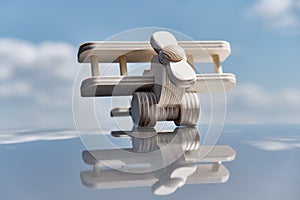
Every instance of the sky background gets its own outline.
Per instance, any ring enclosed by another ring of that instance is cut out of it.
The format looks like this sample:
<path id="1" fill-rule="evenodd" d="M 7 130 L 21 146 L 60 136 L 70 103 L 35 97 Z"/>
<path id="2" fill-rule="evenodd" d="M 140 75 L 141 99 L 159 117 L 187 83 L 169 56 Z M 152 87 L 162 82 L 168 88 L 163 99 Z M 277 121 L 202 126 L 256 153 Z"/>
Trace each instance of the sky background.
<path id="1" fill-rule="evenodd" d="M 228 94 L 227 123 L 300 123 L 300 83 L 299 79 L 300 69 L 300 0 L 294 0 L 216 1 L 181 0 L 177 1 L 88 1 L 81 2 L 65 1 L 32 1 L 0 0 L 0 129 L 74 128 L 72 113 L 72 91 L 74 79 L 80 66 L 77 62 L 77 50 L 80 44 L 87 41 L 104 40 L 115 34 L 130 29 L 146 27 L 163 27 L 181 32 L 196 40 L 226 40 L 231 43 L 232 55 L 223 63 L 224 71 L 236 74 L 238 85 L 233 91 Z"/>

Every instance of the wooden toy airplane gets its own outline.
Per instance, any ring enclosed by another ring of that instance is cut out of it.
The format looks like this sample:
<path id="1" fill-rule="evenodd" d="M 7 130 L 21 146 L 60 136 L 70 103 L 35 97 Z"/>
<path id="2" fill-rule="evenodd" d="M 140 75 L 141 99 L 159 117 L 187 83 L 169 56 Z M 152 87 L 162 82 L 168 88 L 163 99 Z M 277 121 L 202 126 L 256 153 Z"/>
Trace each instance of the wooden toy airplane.
<path id="1" fill-rule="evenodd" d="M 126 116 L 131 116 L 134 123 L 140 126 L 145 126 L 154 127 L 157 121 L 174 121 L 177 126 L 190 126 L 196 125 L 199 119 L 200 109 L 200 103 L 197 93 L 220 92 L 225 92 L 230 90 L 236 85 L 236 79 L 234 74 L 228 73 L 223 73 L 221 63 L 229 56 L 231 51 L 229 43 L 224 41 L 178 41 L 170 32 L 160 31 L 153 34 L 150 41 L 141 41 L 135 42 L 131 41 L 113 42 L 89 42 L 81 45 L 78 52 L 78 61 L 81 63 L 91 63 L 92 77 L 83 81 L 81 87 L 81 96 L 86 97 L 123 96 L 128 96 L 132 95 L 131 108 L 114 108 L 111 112 L 111 117 Z M 100 76 L 99 72 L 98 63 L 110 63 L 112 62 L 118 62 L 120 67 L 120 76 Z M 127 63 L 145 63 L 151 61 L 151 68 L 144 71 L 143 75 L 139 76 L 129 76 L 127 70 Z M 194 63 L 201 62 L 213 62 L 215 73 L 209 74 L 196 74 L 194 70 Z M 217 87 L 217 85 L 222 85 L 222 87 Z"/>
<path id="2" fill-rule="evenodd" d="M 93 166 L 93 171 L 84 171 L 80 174 L 82 182 L 85 186 L 100 189 L 119 188 L 136 187 L 151 186 L 155 195 L 165 195 L 173 193 L 180 187 L 186 184 L 223 183 L 227 181 L 230 175 L 225 166 L 220 163 L 235 160 L 235 152 L 231 147 L 223 145 L 217 145 L 213 147 L 200 145 L 200 138 L 196 127 L 181 127 L 174 130 L 175 131 L 156 133 L 154 128 L 140 128 L 132 130 L 130 134 L 125 134 L 121 132 L 112 132 L 112 135 L 119 137 L 127 137 L 131 134 L 132 142 L 132 148 L 122 149 L 112 149 L 85 151 L 81 154 L 85 163 Z M 211 151 L 205 156 L 200 156 L 201 148 L 211 148 Z M 152 137 L 140 138 L 134 136 L 146 136 L 152 135 Z M 105 167 L 105 165 L 115 167 L 115 169 Z M 170 164 L 166 161 L 171 159 Z M 122 168 L 127 170 L 122 172 Z"/>

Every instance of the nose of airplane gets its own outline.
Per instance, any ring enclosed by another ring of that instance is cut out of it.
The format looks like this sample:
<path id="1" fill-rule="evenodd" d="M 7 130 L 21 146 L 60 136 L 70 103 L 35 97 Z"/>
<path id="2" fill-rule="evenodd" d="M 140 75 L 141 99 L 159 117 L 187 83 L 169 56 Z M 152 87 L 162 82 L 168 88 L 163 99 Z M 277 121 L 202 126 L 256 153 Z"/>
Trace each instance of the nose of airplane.
<path id="1" fill-rule="evenodd" d="M 153 49 L 158 53 L 160 62 L 166 65 L 169 79 L 176 85 L 182 87 L 188 87 L 195 83 L 196 79 L 196 75 L 193 69 L 187 61 L 187 57 L 184 50 L 179 46 L 177 41 L 175 37 L 171 33 L 164 31 L 160 31 L 154 33 L 151 37 L 150 43 Z"/>

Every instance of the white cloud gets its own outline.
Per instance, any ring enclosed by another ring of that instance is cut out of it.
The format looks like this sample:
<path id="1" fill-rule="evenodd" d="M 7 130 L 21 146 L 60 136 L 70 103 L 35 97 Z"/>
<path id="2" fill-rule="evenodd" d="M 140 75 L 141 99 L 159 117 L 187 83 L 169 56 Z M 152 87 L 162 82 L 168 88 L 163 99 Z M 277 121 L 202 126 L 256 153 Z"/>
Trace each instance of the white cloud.
<path id="1" fill-rule="evenodd" d="M 9 79 L 12 75 L 12 69 L 8 67 L 3 67 L 5 66 L 1 67 L 0 65 L 0 80 L 5 80 Z"/>
<path id="2" fill-rule="evenodd" d="M 3 97 L 9 98 L 12 97 L 20 97 L 29 96 L 30 94 L 31 87 L 29 83 L 25 81 L 21 81 L 15 80 L 17 81 L 7 84 L 4 83 L 0 85 L 0 96 Z"/>
<path id="3" fill-rule="evenodd" d="M 284 14 L 289 11 L 292 5 L 293 0 L 261 0 L 257 2 L 254 7 L 254 10 L 261 15 L 263 15 L 267 17 L 273 17 Z"/>
<path id="4" fill-rule="evenodd" d="M 254 6 L 254 10 L 258 13 L 263 16 L 270 17 L 276 17 L 276 16 L 284 14 L 289 11 L 292 5 L 293 0 L 259 0 Z"/>
<path id="5" fill-rule="evenodd" d="M 0 128 L 16 128 L 25 126 L 28 127 L 39 127 L 48 126 L 69 127 L 73 125 L 71 105 L 72 101 L 72 89 L 74 78 L 80 65 L 77 62 L 77 49 L 68 43 L 60 42 L 45 42 L 37 44 L 22 40 L 7 38 L 0 38 L 0 104 L 1 114 L 0 119 L 2 123 Z"/>
<path id="6" fill-rule="evenodd" d="M 49 74 L 58 77 L 68 78 L 73 80 L 73 76 L 72 72 L 74 72 L 73 68 L 68 65 L 76 63 L 76 49 L 69 44 L 62 42 L 45 42 L 38 44 L 31 43 L 23 40 L 14 39 L 10 38 L 0 38 L 0 68 L 8 68 L 15 71 L 24 69 L 31 70 L 36 70 L 34 75 L 38 73 L 40 69 L 44 70 L 46 69 Z"/>
<path id="7" fill-rule="evenodd" d="M 292 88 L 288 88 L 273 90 L 269 89 L 269 90 L 253 84 L 242 84 L 244 85 L 239 85 L 232 91 L 228 95 L 228 101 L 227 116 L 228 122 L 235 123 L 300 123 L 300 89 Z"/>
<path id="8" fill-rule="evenodd" d="M 252 17 L 256 17 L 260 19 L 266 24 L 269 26 L 279 28 L 290 28 L 299 27 L 300 23 L 299 10 L 299 0 L 257 0 L 249 10 L 247 10 L 247 14 L 251 16 Z"/>
<path id="9" fill-rule="evenodd" d="M 258 141 L 254 141 L 246 142 L 249 144 L 259 149 L 265 150 L 268 151 L 276 151 L 291 150 L 296 148 L 300 148 L 300 139 L 298 138 L 275 138 L 271 139 Z"/>
<path id="10" fill-rule="evenodd" d="M 39 52 L 37 47 L 33 44 L 23 40 L 13 39 L 1 39 L 0 42 L 0 54 L 1 68 L 12 68 L 19 67 L 23 68 L 33 67 L 36 60 Z"/>

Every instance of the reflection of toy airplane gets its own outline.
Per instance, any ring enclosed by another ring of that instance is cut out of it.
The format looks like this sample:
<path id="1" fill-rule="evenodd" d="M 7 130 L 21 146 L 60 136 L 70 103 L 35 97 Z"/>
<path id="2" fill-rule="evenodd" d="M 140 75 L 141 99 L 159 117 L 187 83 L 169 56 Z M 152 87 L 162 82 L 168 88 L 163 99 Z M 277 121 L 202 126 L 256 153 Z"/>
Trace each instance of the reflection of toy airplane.
<path id="1" fill-rule="evenodd" d="M 80 46 L 78 54 L 78 61 L 81 63 L 91 63 L 92 71 L 92 77 L 84 80 L 81 86 L 81 94 L 83 97 L 106 96 L 124 96 L 133 95 L 131 108 L 116 108 L 111 111 L 111 116 L 126 116 L 131 115 L 134 123 L 140 126 L 147 126 L 154 127 L 157 121 L 174 121 L 176 125 L 196 125 L 199 119 L 200 107 L 199 98 L 197 93 L 218 92 L 228 91 L 234 87 L 236 83 L 235 75 L 228 73 L 223 73 L 220 63 L 226 59 L 230 53 L 230 48 L 229 43 L 222 41 L 185 41 L 177 42 L 176 38 L 168 32 L 161 31 L 153 34 L 150 43 L 145 41 L 137 42 L 92 42 L 86 43 Z M 121 76 L 99 76 L 98 62 L 103 63 L 119 62 L 120 68 Z M 139 63 L 141 62 L 151 62 L 151 66 L 150 70 L 145 70 L 142 76 L 128 76 L 127 69 L 127 63 Z M 194 70 L 194 64 L 200 62 L 214 62 L 215 73 L 211 74 L 196 74 Z"/>
<path id="2" fill-rule="evenodd" d="M 135 136 L 153 136 L 146 138 L 140 138 L 132 137 L 132 149 L 125 149 L 84 151 L 82 155 L 85 163 L 94 166 L 94 170 L 80 172 L 82 182 L 85 186 L 100 189 L 151 186 L 154 193 L 158 195 L 164 195 L 173 193 L 180 187 L 186 184 L 217 183 L 222 183 L 227 181 L 229 177 L 229 173 L 225 166 L 220 163 L 224 161 L 232 161 L 235 157 L 235 151 L 228 146 L 218 145 L 212 148 L 208 146 L 200 146 L 200 140 L 197 129 L 188 127 L 190 128 L 178 128 L 173 132 L 156 134 L 155 129 L 135 129 L 129 134 Z M 211 148 L 211 151 L 205 156 L 198 155 L 202 148 Z M 121 132 L 113 132 L 112 134 L 119 137 L 126 135 Z M 113 166 L 119 170 L 103 167 L 103 163 L 109 167 Z"/>

